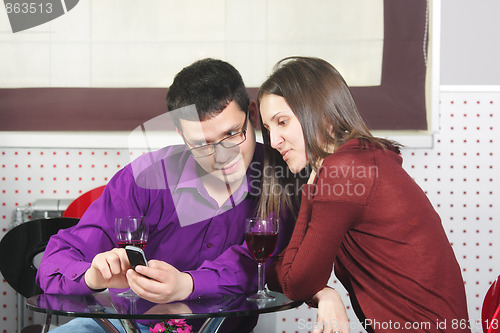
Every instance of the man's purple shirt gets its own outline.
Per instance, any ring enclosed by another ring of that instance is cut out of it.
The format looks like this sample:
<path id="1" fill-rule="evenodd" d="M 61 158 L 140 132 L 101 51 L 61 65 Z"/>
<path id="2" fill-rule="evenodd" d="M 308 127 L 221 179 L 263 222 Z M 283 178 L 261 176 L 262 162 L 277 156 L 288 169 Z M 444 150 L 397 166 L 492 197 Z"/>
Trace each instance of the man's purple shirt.
<path id="1" fill-rule="evenodd" d="M 153 259 L 164 261 L 191 275 L 194 282 L 194 290 L 188 298 L 208 297 L 223 294 L 247 293 L 256 290 L 257 282 L 256 263 L 243 243 L 245 219 L 255 215 L 261 188 L 262 162 L 263 152 L 262 145 L 257 144 L 252 162 L 247 171 L 247 179 L 221 207 L 209 196 L 199 177 L 199 166 L 184 146 L 172 146 L 141 156 L 118 172 L 107 185 L 100 198 L 93 202 L 75 227 L 61 231 L 50 239 L 37 274 L 37 282 L 46 293 L 67 294 L 90 294 L 96 292 L 88 288 L 83 278 L 95 255 L 117 247 L 114 225 L 115 216 L 144 215 L 150 227 L 149 240 L 144 250 L 148 260 Z M 293 219 L 281 219 L 279 242 L 275 253 L 280 253 L 288 243 L 294 224 Z"/>

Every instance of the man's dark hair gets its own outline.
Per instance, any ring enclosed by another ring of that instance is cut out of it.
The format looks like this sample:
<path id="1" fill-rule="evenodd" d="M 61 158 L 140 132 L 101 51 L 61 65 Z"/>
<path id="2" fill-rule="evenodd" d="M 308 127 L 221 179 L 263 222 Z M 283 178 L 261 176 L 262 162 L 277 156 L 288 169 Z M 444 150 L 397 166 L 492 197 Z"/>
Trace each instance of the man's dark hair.
<path id="1" fill-rule="evenodd" d="M 168 111 L 172 111 L 190 105 L 195 104 L 200 122 L 212 118 L 224 110 L 231 101 L 235 101 L 238 104 L 242 111 L 246 111 L 250 102 L 248 94 L 240 73 L 230 64 L 221 60 L 208 58 L 197 61 L 181 70 L 176 76 L 167 93 L 166 99 Z M 177 117 L 174 117 L 174 122 L 179 126 Z"/>

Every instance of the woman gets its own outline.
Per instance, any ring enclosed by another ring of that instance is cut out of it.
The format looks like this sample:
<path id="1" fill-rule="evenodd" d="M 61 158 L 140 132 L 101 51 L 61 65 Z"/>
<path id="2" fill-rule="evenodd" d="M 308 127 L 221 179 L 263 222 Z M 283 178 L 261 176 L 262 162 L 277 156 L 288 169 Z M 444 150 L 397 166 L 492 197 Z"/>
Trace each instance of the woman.
<path id="1" fill-rule="evenodd" d="M 386 331 L 438 331 L 471 332 L 463 328 L 468 322 L 465 294 L 461 272 L 438 215 L 424 193 L 402 167 L 398 143 L 372 136 L 359 114 L 347 84 L 334 67 L 327 62 L 317 58 L 295 57 L 284 59 L 278 63 L 275 70 L 260 88 L 258 97 L 267 152 L 264 170 L 275 170 L 265 173 L 264 186 L 270 189 L 290 183 L 285 172 L 279 171 L 284 161 L 293 174 L 303 174 L 302 170 L 312 169 L 308 182 L 304 185 L 298 218 L 291 241 L 279 260 L 268 270 L 268 282 L 271 288 L 280 287 L 289 298 L 305 300 L 312 299 L 321 300 L 321 295 L 328 292 L 326 285 L 334 266 L 336 276 L 348 291 L 352 305 L 361 323 L 369 332 Z M 293 205 L 288 198 L 288 191 L 271 190 L 261 197 L 260 214 L 267 215 Z M 329 291 L 330 298 L 336 300 L 328 309 L 328 318 L 341 323 L 346 319 L 339 296 Z M 343 326 L 324 330 L 348 332 L 348 327 Z M 324 317 L 326 309 L 319 304 L 320 315 Z M 323 318 L 324 325 L 332 324 L 327 319 Z"/>

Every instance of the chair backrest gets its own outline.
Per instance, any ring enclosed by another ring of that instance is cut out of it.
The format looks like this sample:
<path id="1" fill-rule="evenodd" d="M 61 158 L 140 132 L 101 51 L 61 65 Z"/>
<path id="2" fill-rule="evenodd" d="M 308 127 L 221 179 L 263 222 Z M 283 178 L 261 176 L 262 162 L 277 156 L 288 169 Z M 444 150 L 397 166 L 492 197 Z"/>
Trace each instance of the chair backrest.
<path id="1" fill-rule="evenodd" d="M 74 226 L 80 219 L 59 217 L 58 218 L 42 219 L 28 221 L 9 230 L 4 236 L 0 242 L 0 270 L 5 279 L 13 288 L 17 292 L 27 298 L 42 293 L 42 290 L 36 285 L 35 280 L 37 269 L 34 264 L 33 261 L 38 254 L 43 253 L 45 249 L 50 237 L 55 234 L 60 230 Z"/>
<path id="2" fill-rule="evenodd" d="M 492 284 L 487 292 L 483 302 L 482 311 L 482 324 L 484 333 L 500 333 L 500 275 Z"/>
<path id="3" fill-rule="evenodd" d="M 93 189 L 83 194 L 74 200 L 67 208 L 64 212 L 62 216 L 64 217 L 81 218 L 83 214 L 87 209 L 93 201 L 100 197 L 105 187 L 105 185 L 98 187 Z"/>

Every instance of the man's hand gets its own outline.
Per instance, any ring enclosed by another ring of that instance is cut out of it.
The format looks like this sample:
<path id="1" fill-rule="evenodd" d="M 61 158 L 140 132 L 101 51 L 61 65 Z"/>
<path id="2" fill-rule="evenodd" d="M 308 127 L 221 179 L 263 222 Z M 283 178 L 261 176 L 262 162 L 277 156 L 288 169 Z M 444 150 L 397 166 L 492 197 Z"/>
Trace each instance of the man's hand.
<path id="1" fill-rule="evenodd" d="M 336 332 L 349 333 L 349 323 L 345 308 L 341 298 L 337 291 L 329 287 L 325 287 L 314 296 L 312 300 L 318 304 L 317 323 L 313 333 L 321 333 L 319 332 L 329 333 Z"/>
<path id="2" fill-rule="evenodd" d="M 135 270 L 130 269 L 127 273 L 128 282 L 132 290 L 140 297 L 155 303 L 167 303 L 186 299 L 192 293 L 194 284 L 191 275 L 179 271 L 171 265 L 162 261 L 150 260 L 148 263 L 149 267 L 143 266 L 137 266 Z"/>
<path id="3" fill-rule="evenodd" d="M 127 270 L 131 268 L 125 250 L 120 248 L 115 248 L 113 250 L 101 253 L 95 256 L 90 267 L 85 273 L 84 278 L 87 285 L 90 289 L 96 290 L 110 288 L 124 289 L 129 287 L 126 276 Z"/>

